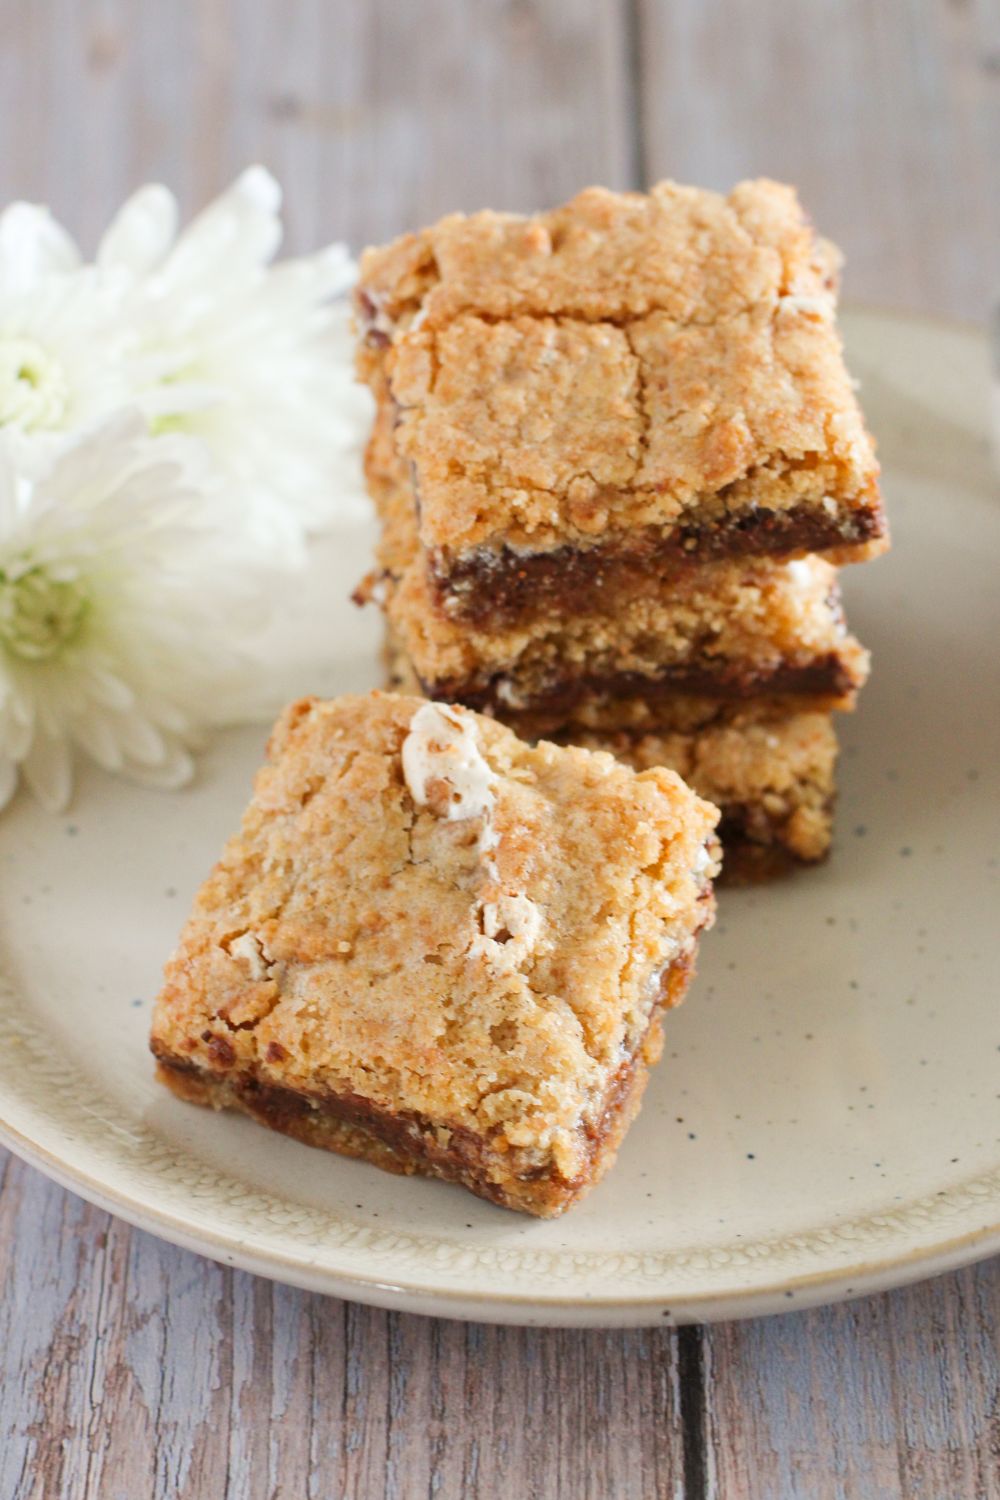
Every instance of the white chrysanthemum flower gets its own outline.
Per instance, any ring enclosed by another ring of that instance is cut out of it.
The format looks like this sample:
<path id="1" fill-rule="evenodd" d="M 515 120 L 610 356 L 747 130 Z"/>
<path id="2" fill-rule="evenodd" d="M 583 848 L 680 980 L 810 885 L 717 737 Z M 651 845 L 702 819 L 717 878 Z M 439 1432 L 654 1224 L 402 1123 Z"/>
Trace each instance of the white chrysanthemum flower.
<path id="1" fill-rule="evenodd" d="M 368 416 L 367 395 L 353 380 L 346 293 L 356 268 L 342 245 L 271 266 L 281 239 L 280 188 L 260 167 L 251 169 L 178 235 L 176 200 L 163 186 L 144 187 L 127 202 L 104 235 L 94 265 L 84 265 L 73 242 L 44 209 L 17 202 L 0 215 L 0 433 L 12 430 L 48 446 L 132 404 L 142 410 L 152 434 L 185 433 L 201 442 L 212 460 L 215 492 L 238 506 L 243 531 L 274 554 L 301 557 L 302 533 L 365 513 L 358 455 Z"/>
<path id="2" fill-rule="evenodd" d="M 125 287 L 123 280 L 82 265 L 74 245 L 44 209 L 17 202 L 0 214 L 0 434 L 16 433 L 52 451 L 67 437 L 122 409 L 171 374 L 168 360 L 157 369 L 154 361 L 140 356 L 138 331 L 120 314 Z"/>
<path id="3" fill-rule="evenodd" d="M 228 542 L 187 475 L 190 446 L 167 437 L 152 443 L 138 417 L 119 419 L 49 456 L 21 437 L 0 435 L 0 807 L 7 803 L 21 775 L 45 806 L 58 811 L 70 800 L 74 756 L 81 751 L 105 768 L 165 787 L 178 787 L 192 774 L 190 751 L 214 717 L 220 692 L 241 669 L 236 647 L 257 592 L 249 569 L 228 566 Z"/>

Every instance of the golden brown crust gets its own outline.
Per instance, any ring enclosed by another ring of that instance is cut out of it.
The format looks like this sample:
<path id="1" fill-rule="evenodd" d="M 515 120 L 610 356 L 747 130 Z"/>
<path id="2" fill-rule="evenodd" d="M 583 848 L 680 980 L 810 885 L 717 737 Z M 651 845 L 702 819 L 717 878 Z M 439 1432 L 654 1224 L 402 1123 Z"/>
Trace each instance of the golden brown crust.
<path id="1" fill-rule="evenodd" d="M 535 561 L 546 553 L 655 555 L 662 543 L 711 555 L 840 549 L 841 559 L 870 554 L 884 532 L 874 455 L 844 365 L 833 320 L 834 280 L 830 248 L 815 240 L 791 189 L 760 181 L 738 185 L 729 198 L 665 183 L 646 196 L 591 189 L 551 213 L 524 219 L 487 213 L 449 219 L 363 258 L 358 304 L 367 338 L 358 363 L 363 375 L 399 415 L 392 438 L 398 457 L 411 467 L 420 504 L 420 539 L 442 594 L 459 614 L 475 610 L 486 577 L 501 594 L 515 585 L 518 557 Z"/>
<path id="2" fill-rule="evenodd" d="M 664 181 L 643 193 L 616 193 L 600 187 L 586 188 L 563 206 L 529 217 L 485 211 L 471 215 L 452 214 L 427 229 L 363 253 L 360 286 L 376 328 L 390 337 L 394 329 L 409 327 L 416 317 L 432 328 L 445 326 L 464 311 L 498 320 L 528 314 L 620 321 L 661 311 L 679 323 L 694 322 L 709 309 L 713 316 L 731 316 L 775 293 L 817 294 L 833 290 L 838 252 L 827 242 L 816 240 L 791 187 L 761 179 L 738 184 L 728 196 Z"/>
<path id="3" fill-rule="evenodd" d="M 160 1061 L 187 1069 L 215 1100 L 271 1087 L 302 1095 L 361 1099 L 378 1115 L 420 1118 L 446 1147 L 451 1132 L 466 1132 L 484 1143 L 484 1195 L 514 1194 L 518 1182 L 548 1181 L 550 1194 L 568 1201 L 600 1168 L 591 1143 L 617 1070 L 642 1047 L 657 1002 L 656 975 L 690 959 L 696 934 L 711 916 L 711 859 L 703 852 L 717 814 L 666 770 L 634 773 L 607 756 L 545 744 L 529 749 L 503 726 L 465 711 L 449 710 L 490 789 L 480 816 L 450 814 L 458 784 L 436 773 L 416 793 L 402 755 L 424 700 L 375 694 L 325 703 L 307 699 L 288 708 L 276 727 L 243 826 L 200 891 L 155 1008 L 152 1042 Z"/>
<path id="4" fill-rule="evenodd" d="M 815 863 L 826 857 L 831 843 L 837 743 L 830 716 L 821 712 L 731 722 L 692 733 L 656 734 L 574 734 L 573 742 L 610 751 L 638 770 L 661 764 L 679 773 L 697 793 L 721 807 L 720 833 L 725 851 L 723 877 L 743 880 L 768 878 L 797 863 Z"/>

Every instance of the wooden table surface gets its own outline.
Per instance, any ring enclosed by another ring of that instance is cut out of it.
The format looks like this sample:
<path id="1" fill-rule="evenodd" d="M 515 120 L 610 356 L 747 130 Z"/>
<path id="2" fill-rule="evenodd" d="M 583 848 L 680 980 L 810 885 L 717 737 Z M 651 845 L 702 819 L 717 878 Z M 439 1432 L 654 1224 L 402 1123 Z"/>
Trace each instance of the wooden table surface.
<path id="1" fill-rule="evenodd" d="M 0 197 L 49 201 L 89 246 L 126 190 L 149 178 L 166 180 L 193 209 L 253 159 L 268 163 L 285 184 L 292 249 L 343 236 L 357 247 L 459 207 L 529 208 L 556 202 L 587 182 L 635 186 L 664 175 L 720 187 L 757 172 L 795 181 L 818 223 L 847 250 L 849 298 L 982 320 L 1000 281 L 1000 10 L 990 0 L 350 0 L 0 0 Z M 0 1154 L 0 1500 L 238 1500 L 359 1497 L 684 1497 L 952 1500 L 1000 1496 L 1000 1262 L 844 1307 L 716 1328 L 602 1333 L 501 1329 L 394 1315 L 303 1293 L 226 1269 L 132 1230 Z"/>

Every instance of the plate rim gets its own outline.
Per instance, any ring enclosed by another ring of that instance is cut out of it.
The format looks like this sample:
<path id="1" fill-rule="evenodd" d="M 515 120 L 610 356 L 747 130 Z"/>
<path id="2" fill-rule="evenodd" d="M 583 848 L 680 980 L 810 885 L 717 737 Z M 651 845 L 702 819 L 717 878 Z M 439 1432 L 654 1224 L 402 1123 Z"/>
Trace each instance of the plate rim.
<path id="1" fill-rule="evenodd" d="M 869 1256 L 843 1269 L 802 1273 L 749 1289 L 734 1288 L 616 1297 L 549 1294 L 533 1297 L 518 1293 L 457 1290 L 407 1279 L 387 1280 L 234 1243 L 220 1231 L 197 1225 L 89 1176 L 80 1165 L 71 1166 L 45 1146 L 23 1135 L 9 1120 L 0 1118 L 0 1144 L 48 1179 L 134 1227 L 215 1262 L 299 1288 L 391 1310 L 463 1320 L 531 1326 L 621 1327 L 632 1326 L 679 1326 L 692 1323 L 733 1321 L 853 1300 L 943 1274 L 1000 1254 L 1000 1220 L 964 1231 L 930 1247 L 918 1246 L 891 1258 Z"/>
<path id="2" fill-rule="evenodd" d="M 17 1101 L 0 1095 L 0 1143 L 51 1180 L 136 1227 L 220 1263 L 312 1291 L 421 1314 L 484 1321 L 571 1326 L 645 1326 L 745 1318 L 852 1299 L 950 1271 L 1000 1253 L 1000 1211 L 994 1210 L 990 1221 L 894 1254 L 872 1252 L 847 1266 L 806 1271 L 749 1288 L 709 1286 L 668 1295 L 666 1289 L 620 1296 L 516 1292 L 449 1287 L 405 1277 L 391 1280 L 310 1260 L 306 1252 L 284 1251 L 234 1238 L 231 1230 L 209 1227 L 114 1184 L 112 1163 L 105 1178 L 93 1177 L 87 1163 L 64 1148 L 62 1156 L 44 1141 L 44 1129 L 28 1134 L 16 1123 Z M 852 301 L 842 308 L 848 319 L 887 320 L 958 334 L 983 346 L 988 342 L 981 327 L 946 316 Z"/>

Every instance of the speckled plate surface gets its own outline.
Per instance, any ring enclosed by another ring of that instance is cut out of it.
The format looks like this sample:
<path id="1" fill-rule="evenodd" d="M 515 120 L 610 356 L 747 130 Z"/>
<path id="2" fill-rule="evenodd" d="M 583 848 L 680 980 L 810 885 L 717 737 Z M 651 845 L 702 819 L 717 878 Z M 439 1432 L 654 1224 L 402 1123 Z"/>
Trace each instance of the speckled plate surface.
<path id="1" fill-rule="evenodd" d="M 189 900 L 243 806 L 265 733 L 241 730 L 219 738 L 192 791 L 170 797 L 86 775 L 71 817 L 53 821 L 22 796 L 0 825 L 0 1132 L 6 1144 L 61 1182 L 141 1226 L 218 1259 L 294 1283 L 385 1305 L 497 1321 L 608 1324 L 714 1319 L 787 1309 L 888 1287 L 1000 1250 L 1000 502 L 987 444 L 988 377 L 985 345 L 969 331 L 865 312 L 846 319 L 850 357 L 882 452 L 896 548 L 889 558 L 845 577 L 851 624 L 875 652 L 875 674 L 857 715 L 845 720 L 837 852 L 826 868 L 774 887 L 722 894 L 719 926 L 704 943 L 699 978 L 684 1009 L 668 1020 L 666 1054 L 612 1174 L 565 1219 L 543 1224 L 502 1212 L 446 1185 L 394 1178 L 176 1101 L 155 1085 L 145 1043 L 151 998 Z M 369 538 L 361 531 L 324 546 L 311 588 L 288 611 L 282 628 L 302 643 L 300 666 L 287 692 L 350 690 L 378 682 L 377 625 L 339 602 L 363 567 Z"/>

